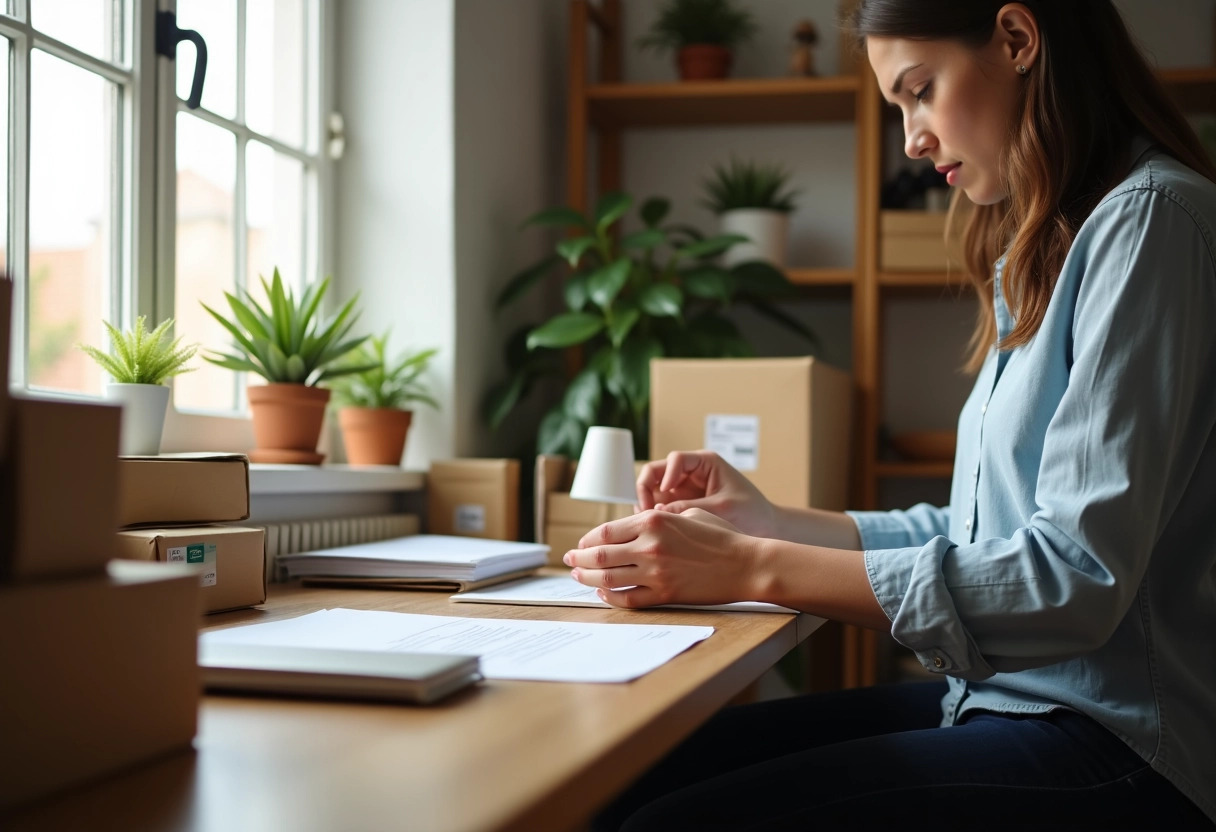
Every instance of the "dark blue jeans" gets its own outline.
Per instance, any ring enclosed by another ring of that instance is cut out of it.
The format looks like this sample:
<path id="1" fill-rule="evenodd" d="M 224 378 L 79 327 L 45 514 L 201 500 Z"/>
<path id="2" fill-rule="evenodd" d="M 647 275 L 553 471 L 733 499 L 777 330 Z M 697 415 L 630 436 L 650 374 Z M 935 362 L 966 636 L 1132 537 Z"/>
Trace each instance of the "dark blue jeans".
<path id="1" fill-rule="evenodd" d="M 1087 717 L 1066 710 L 1035 716 L 976 713 L 960 725 L 940 729 L 940 700 L 946 689 L 945 682 L 927 682 L 833 692 L 728 708 L 714 718 L 603 810 L 593 823 L 594 830 L 747 830 L 931 829 L 935 830 L 1076 829 L 1216 829 L 1179 790 L 1106 729 Z"/>

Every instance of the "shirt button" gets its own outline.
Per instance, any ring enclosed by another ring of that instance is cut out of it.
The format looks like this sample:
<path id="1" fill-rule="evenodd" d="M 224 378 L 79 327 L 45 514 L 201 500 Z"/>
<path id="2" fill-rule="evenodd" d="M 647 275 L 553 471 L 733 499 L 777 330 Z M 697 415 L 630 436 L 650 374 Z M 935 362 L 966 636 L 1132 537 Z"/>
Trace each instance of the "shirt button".
<path id="1" fill-rule="evenodd" d="M 987 409 L 987 403 L 986 403 L 981 406 L 981 414 L 985 414 Z"/>
<path id="2" fill-rule="evenodd" d="M 945 663 L 943 659 L 939 656 L 935 656 L 933 659 L 933 663 L 934 667 L 939 669 L 943 668 Z"/>
<path id="3" fill-rule="evenodd" d="M 971 528 L 971 520 L 967 519 L 964 524 L 965 531 L 966 529 L 968 532 Z"/>

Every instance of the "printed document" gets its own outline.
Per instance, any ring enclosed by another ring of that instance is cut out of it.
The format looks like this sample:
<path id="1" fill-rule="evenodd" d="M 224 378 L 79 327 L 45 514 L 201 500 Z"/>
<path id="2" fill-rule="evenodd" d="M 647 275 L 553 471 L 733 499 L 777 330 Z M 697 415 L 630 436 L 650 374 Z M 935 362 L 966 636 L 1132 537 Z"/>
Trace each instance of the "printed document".
<path id="1" fill-rule="evenodd" d="M 613 624 L 456 617 L 332 608 L 287 620 L 235 627 L 201 634 L 200 643 L 282 646 L 476 655 L 480 657 L 482 675 L 488 679 L 581 682 L 625 682 L 646 674 L 713 634 L 713 627 L 674 625 Z"/>
<path id="2" fill-rule="evenodd" d="M 579 583 L 568 576 L 549 576 L 524 578 L 499 585 L 493 588 L 460 593 L 451 597 L 450 601 L 545 606 L 569 606 L 611 608 L 609 604 L 599 599 L 594 588 Z M 720 611 L 797 613 L 797 610 L 765 602 L 737 602 L 720 605 L 670 605 L 664 608 L 677 608 Z"/>

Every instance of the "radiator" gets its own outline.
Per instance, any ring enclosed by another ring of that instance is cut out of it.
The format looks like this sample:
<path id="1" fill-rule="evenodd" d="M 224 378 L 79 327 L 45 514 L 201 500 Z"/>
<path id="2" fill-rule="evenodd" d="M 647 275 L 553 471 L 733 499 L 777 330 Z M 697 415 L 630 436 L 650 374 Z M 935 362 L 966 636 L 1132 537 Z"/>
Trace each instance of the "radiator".
<path id="1" fill-rule="evenodd" d="M 405 536 L 418 533 L 420 526 L 419 517 L 410 513 L 368 516 L 286 521 L 273 523 L 242 523 L 247 526 L 260 527 L 265 530 L 266 554 L 266 578 L 268 583 L 284 580 L 283 571 L 277 565 L 277 556 Z"/>

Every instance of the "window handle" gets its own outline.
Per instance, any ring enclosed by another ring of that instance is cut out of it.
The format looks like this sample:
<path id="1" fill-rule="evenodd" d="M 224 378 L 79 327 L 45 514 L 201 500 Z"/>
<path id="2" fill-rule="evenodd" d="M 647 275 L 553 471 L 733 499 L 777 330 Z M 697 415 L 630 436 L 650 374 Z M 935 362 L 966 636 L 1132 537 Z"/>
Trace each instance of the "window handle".
<path id="1" fill-rule="evenodd" d="M 186 101 L 186 106 L 191 109 L 198 109 L 201 103 L 201 98 L 207 62 L 207 46 L 201 34 L 195 30 L 178 28 L 175 13 L 170 11 L 158 11 L 157 16 L 156 39 L 156 53 L 176 61 L 176 47 L 183 40 L 189 40 L 194 44 L 196 51 L 196 58 L 190 94 Z"/>

